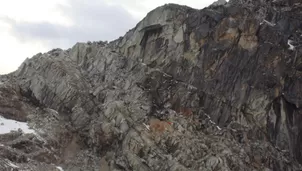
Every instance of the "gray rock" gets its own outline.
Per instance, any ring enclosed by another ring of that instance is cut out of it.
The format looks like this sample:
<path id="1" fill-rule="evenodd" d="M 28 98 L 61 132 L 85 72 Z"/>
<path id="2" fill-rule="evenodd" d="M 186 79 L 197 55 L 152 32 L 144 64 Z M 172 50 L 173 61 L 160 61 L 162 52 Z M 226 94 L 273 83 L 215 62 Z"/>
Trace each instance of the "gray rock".
<path id="1" fill-rule="evenodd" d="M 218 6 L 227 4 L 227 1 L 225 0 L 219 0 L 215 1 L 215 2 L 210 5 L 212 6 Z"/>
<path id="2" fill-rule="evenodd" d="M 302 52 L 298 38 L 301 31 L 302 5 L 289 6 L 287 2 L 274 3 L 265 1 L 231 0 L 225 5 L 221 0 L 202 11 L 174 4 L 167 4 L 152 11 L 134 28 L 118 39 L 111 42 L 98 42 L 78 43 L 68 50 L 55 49 L 44 54 L 40 53 L 29 59 L 25 60 L 18 70 L 8 75 L 0 76 L 0 115 L 6 118 L 27 122 L 37 133 L 25 134 L 18 132 L 0 135 L 0 167 L 10 170 L 53 170 L 60 165 L 65 171 L 84 170 L 159 170 L 175 171 L 196 170 L 300 170 L 302 148 L 300 141 L 302 105 L 301 76 L 300 68 Z M 295 49 L 288 49 L 288 38 L 293 38 Z M 289 26 L 285 27 L 284 20 Z"/>

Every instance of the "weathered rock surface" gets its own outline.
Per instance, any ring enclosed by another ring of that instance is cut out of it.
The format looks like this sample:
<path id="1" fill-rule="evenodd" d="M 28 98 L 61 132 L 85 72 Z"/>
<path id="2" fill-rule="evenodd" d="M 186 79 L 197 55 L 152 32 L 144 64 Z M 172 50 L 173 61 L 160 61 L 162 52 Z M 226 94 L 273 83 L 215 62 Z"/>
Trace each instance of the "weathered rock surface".
<path id="1" fill-rule="evenodd" d="M 302 158 L 302 99 L 302 3 L 298 1 L 267 1 L 231 0 L 226 4 L 219 2 L 202 10 L 171 4 L 156 8 L 123 37 L 111 42 L 98 42 L 78 43 L 69 50 L 56 49 L 44 54 L 38 54 L 24 62 L 14 73 L 0 77 L 0 116 L 29 123 L 32 128 L 36 130 L 36 134 L 25 134 L 19 131 L 0 135 L 0 170 L 58 170 L 62 167 L 65 171 L 150 170 L 180 171 L 185 170 L 263 170 L 268 171 L 301 170 Z"/>

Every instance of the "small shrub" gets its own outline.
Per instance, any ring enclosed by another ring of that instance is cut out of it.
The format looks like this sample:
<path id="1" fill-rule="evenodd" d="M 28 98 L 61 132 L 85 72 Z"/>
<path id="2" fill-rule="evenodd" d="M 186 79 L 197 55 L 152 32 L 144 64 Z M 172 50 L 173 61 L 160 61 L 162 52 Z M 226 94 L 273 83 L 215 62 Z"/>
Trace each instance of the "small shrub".
<path id="1" fill-rule="evenodd" d="M 192 109 L 191 108 L 181 107 L 180 107 L 177 112 L 183 115 L 183 116 L 190 117 L 193 115 Z"/>
<path id="2" fill-rule="evenodd" d="M 159 133 L 160 134 L 166 131 L 173 131 L 172 124 L 171 122 L 165 121 L 161 121 L 157 119 L 151 119 L 150 122 L 150 130 L 155 133 Z"/>

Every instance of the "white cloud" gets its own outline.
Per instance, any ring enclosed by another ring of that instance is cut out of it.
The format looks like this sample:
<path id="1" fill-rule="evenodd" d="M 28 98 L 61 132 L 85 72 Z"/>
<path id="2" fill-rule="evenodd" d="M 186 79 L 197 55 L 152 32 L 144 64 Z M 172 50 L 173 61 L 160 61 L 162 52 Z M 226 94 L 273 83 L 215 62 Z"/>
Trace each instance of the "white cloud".
<path id="1" fill-rule="evenodd" d="M 21 64 L 25 58 L 30 57 L 40 51 L 46 51 L 48 48 L 38 41 L 34 41 L 30 40 L 31 41 L 20 42 L 17 38 L 10 34 L 10 29 L 8 25 L 0 22 L 0 37 L 2 41 L 0 41 L 1 52 L 0 53 L 0 74 L 4 74 L 16 70 Z"/>
<path id="2" fill-rule="evenodd" d="M 26 57 L 30 57 L 40 52 L 44 52 L 56 47 L 61 48 L 66 48 L 79 41 L 112 40 L 121 36 L 130 29 L 151 10 L 161 5 L 168 3 L 175 3 L 190 6 L 194 8 L 200 9 L 211 4 L 214 0 L 205 0 L 201 1 L 191 0 L 28 0 L 24 1 L 18 0 L 0 0 L 0 38 L 3 42 L 0 42 L 1 51 L 0 58 L 0 74 L 4 74 L 16 70 Z"/>
<path id="3" fill-rule="evenodd" d="M 169 3 L 173 3 L 182 5 L 186 5 L 192 7 L 192 8 L 201 9 L 212 4 L 215 0 L 168 0 L 105 0 L 107 3 L 112 4 L 118 4 L 122 6 L 126 9 L 134 16 L 139 19 L 142 19 L 147 13 L 148 12 L 154 9 L 159 6 Z"/>
<path id="4" fill-rule="evenodd" d="M 0 16 L 6 16 L 10 18 L 12 18 L 18 22 L 24 21 L 31 22 L 37 22 L 46 21 L 52 23 L 60 24 L 64 25 L 70 23 L 67 18 L 60 14 L 57 10 L 57 5 L 61 4 L 62 5 L 67 4 L 67 0 L 26 0 L 22 1 L 18 0 L 0 0 Z"/>

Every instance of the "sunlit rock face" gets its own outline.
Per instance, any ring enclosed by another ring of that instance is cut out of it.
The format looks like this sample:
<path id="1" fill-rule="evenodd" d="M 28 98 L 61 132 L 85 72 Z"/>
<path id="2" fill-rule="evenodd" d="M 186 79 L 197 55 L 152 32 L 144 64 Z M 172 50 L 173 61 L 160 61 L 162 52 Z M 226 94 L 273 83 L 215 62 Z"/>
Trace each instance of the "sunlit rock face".
<path id="1" fill-rule="evenodd" d="M 300 123 L 302 119 L 302 5 L 301 1 L 266 1 L 230 0 L 229 2 L 219 1 L 207 8 L 200 10 L 174 4 L 168 4 L 157 8 L 150 13 L 123 37 L 111 42 L 98 42 L 78 43 L 69 50 L 56 49 L 44 54 L 38 54 L 27 60 L 13 73 L 0 77 L 0 115 L 4 118 L 17 121 L 29 126 L 30 132 L 20 130 L 0 134 L 0 169 L 55 170 L 75 171 L 86 170 L 122 170 L 165 170 L 169 171 L 196 170 L 248 170 L 272 170 L 281 171 L 300 170 L 302 162 L 302 128 Z"/>

